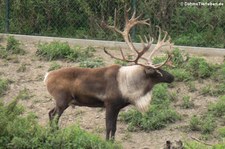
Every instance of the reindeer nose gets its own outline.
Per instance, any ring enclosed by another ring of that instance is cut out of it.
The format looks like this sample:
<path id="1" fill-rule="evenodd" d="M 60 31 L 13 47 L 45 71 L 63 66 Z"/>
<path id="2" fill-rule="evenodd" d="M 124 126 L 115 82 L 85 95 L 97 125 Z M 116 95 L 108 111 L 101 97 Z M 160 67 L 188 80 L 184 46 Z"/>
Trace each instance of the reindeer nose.
<path id="1" fill-rule="evenodd" d="M 168 78 L 168 83 L 172 83 L 174 80 L 174 76 L 173 75 L 169 75 Z"/>

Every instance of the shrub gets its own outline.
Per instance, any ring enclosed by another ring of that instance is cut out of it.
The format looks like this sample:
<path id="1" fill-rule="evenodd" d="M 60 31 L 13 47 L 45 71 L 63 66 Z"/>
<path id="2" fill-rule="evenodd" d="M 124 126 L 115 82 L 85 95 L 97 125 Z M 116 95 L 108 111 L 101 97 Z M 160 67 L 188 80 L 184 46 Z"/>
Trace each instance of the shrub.
<path id="1" fill-rule="evenodd" d="M 0 77 L 0 97 L 4 95 L 4 94 L 8 88 L 9 84 L 9 80 L 5 79 L 1 79 Z"/>
<path id="2" fill-rule="evenodd" d="M 167 86 L 165 84 L 161 84 L 156 86 L 153 90 L 152 97 L 152 101 L 148 111 L 146 113 L 142 114 L 136 110 L 130 110 L 127 112 L 122 112 L 121 115 L 121 119 L 127 123 L 128 123 L 128 130 L 133 131 L 137 128 L 146 131 L 154 130 L 163 128 L 170 123 L 173 123 L 181 118 L 180 117 L 169 105 L 170 105 L 170 100 L 171 98 L 167 90 Z"/>
<path id="3" fill-rule="evenodd" d="M 175 81 L 181 82 L 182 81 L 188 81 L 193 79 L 193 78 L 190 72 L 185 69 L 181 68 L 174 68 L 176 69 L 172 69 L 170 72 L 174 75 L 175 79 Z"/>
<path id="4" fill-rule="evenodd" d="M 193 101 L 190 100 L 190 96 L 185 96 L 182 98 L 183 102 L 181 106 L 186 109 L 194 107 L 194 105 Z"/>
<path id="5" fill-rule="evenodd" d="M 17 105 L 18 100 L 15 100 L 8 105 L 4 105 L 1 101 L 0 104 L 0 144 L 1 148 L 16 148 L 20 149 L 25 148 L 45 148 L 43 149 L 52 148 L 93 148 L 91 149 L 107 148 L 112 149 L 117 148 L 121 148 L 120 145 L 116 145 L 109 142 L 104 141 L 98 137 L 82 130 L 77 126 L 72 126 L 65 128 L 57 130 L 53 130 L 48 127 L 43 127 L 38 124 L 37 120 L 35 115 L 30 113 L 25 116 L 22 116 L 24 110 L 21 106 Z"/>
<path id="6" fill-rule="evenodd" d="M 193 92 L 197 91 L 196 86 L 195 88 L 195 83 L 191 81 L 188 81 L 186 85 L 188 86 L 188 90 L 189 92 Z"/>
<path id="7" fill-rule="evenodd" d="M 8 36 L 7 41 L 7 43 L 6 48 L 1 45 L 0 46 L 0 58 L 7 59 L 11 59 L 7 57 L 11 56 L 13 54 L 17 54 L 22 55 L 26 53 L 20 46 L 21 46 L 21 43 L 12 36 Z"/>
<path id="8" fill-rule="evenodd" d="M 221 82 L 225 84 L 225 76 L 224 78 L 225 70 L 225 63 L 222 63 L 224 64 L 213 66 L 215 67 L 214 72 L 212 76 L 212 80 L 213 79 L 216 81 Z"/>
<path id="9" fill-rule="evenodd" d="M 168 102 L 171 100 L 172 100 L 172 98 L 169 93 L 168 91 L 168 87 L 167 84 L 159 84 L 155 86 L 154 87 L 152 91 L 152 99 L 151 104 L 159 104 L 163 103 Z"/>
<path id="10" fill-rule="evenodd" d="M 25 72 L 27 68 L 25 63 L 22 63 L 18 69 L 17 68 L 17 72 Z"/>
<path id="11" fill-rule="evenodd" d="M 200 117 L 194 116 L 192 116 L 189 123 L 189 126 L 192 131 L 200 131 L 201 129 L 200 124 L 201 126 L 201 122 L 199 118 Z"/>
<path id="12" fill-rule="evenodd" d="M 10 36 L 7 38 L 7 42 L 6 51 L 10 53 L 11 54 L 21 54 L 21 55 L 25 54 L 25 51 L 24 50 L 20 48 L 21 44 L 21 43 L 12 36 Z"/>
<path id="13" fill-rule="evenodd" d="M 36 52 L 36 54 L 42 57 L 43 57 L 48 60 L 51 61 L 51 60 L 62 59 L 67 58 L 65 57 L 69 55 L 74 52 L 73 51 L 70 47 L 68 43 L 64 43 L 56 41 L 54 41 L 50 43 L 39 43 L 38 48 Z"/>
<path id="14" fill-rule="evenodd" d="M 104 66 L 104 63 L 102 59 L 98 58 L 94 59 L 91 59 L 83 61 L 80 62 L 79 66 L 85 68 L 95 68 L 99 67 Z"/>
<path id="15" fill-rule="evenodd" d="M 218 129 L 219 136 L 223 138 L 225 138 L 225 127 L 222 127 Z"/>
<path id="16" fill-rule="evenodd" d="M 215 121 L 215 120 L 212 115 L 208 114 L 209 115 L 205 115 L 201 117 L 193 116 L 190 121 L 189 124 L 190 129 L 193 131 L 201 131 L 202 134 L 209 134 L 213 132 L 216 126 Z"/>
<path id="17" fill-rule="evenodd" d="M 36 52 L 37 55 L 44 58 L 49 61 L 54 60 L 62 59 L 71 61 L 75 62 L 79 62 L 87 59 L 93 56 L 93 51 L 94 53 L 95 49 L 91 47 L 86 47 L 88 48 L 83 49 L 79 47 L 71 48 L 68 43 L 64 42 L 64 43 L 58 41 L 54 41 L 50 43 L 41 43 L 38 45 L 38 49 Z"/>
<path id="18" fill-rule="evenodd" d="M 175 48 L 172 52 L 173 57 L 172 58 L 173 65 L 177 68 L 183 68 L 183 67 L 185 63 L 189 58 L 189 55 L 187 53 L 185 54 L 182 53 L 181 50 L 180 50 L 177 48 Z"/>
<path id="19" fill-rule="evenodd" d="M 122 66 L 127 66 L 128 64 L 128 62 L 123 61 L 119 60 L 115 60 L 114 63 Z"/>
<path id="20" fill-rule="evenodd" d="M 191 71 L 189 72 L 196 78 L 207 78 L 211 76 L 212 72 L 212 68 L 203 58 L 191 57 L 187 65 L 187 71 Z"/>
<path id="21" fill-rule="evenodd" d="M 31 98 L 31 94 L 29 90 L 30 89 L 25 88 L 22 90 L 20 90 L 16 98 L 18 99 L 25 100 L 30 99 Z"/>
<path id="22" fill-rule="evenodd" d="M 55 62 L 52 62 L 50 65 L 49 69 L 47 70 L 49 71 L 56 70 L 61 68 L 61 65 Z"/>
<path id="23" fill-rule="evenodd" d="M 216 103 L 214 103 L 209 105 L 208 111 L 214 115 L 215 116 L 220 117 L 225 116 L 225 95 L 221 97 L 220 98 Z"/>
<path id="24" fill-rule="evenodd" d="M 66 59 L 71 60 L 69 61 L 80 62 L 87 60 L 87 59 L 91 59 L 92 56 L 93 58 L 93 52 L 94 54 L 95 50 L 93 47 L 89 47 L 85 48 L 84 49 L 79 47 L 75 47 L 73 52 L 69 55 L 66 56 Z"/>

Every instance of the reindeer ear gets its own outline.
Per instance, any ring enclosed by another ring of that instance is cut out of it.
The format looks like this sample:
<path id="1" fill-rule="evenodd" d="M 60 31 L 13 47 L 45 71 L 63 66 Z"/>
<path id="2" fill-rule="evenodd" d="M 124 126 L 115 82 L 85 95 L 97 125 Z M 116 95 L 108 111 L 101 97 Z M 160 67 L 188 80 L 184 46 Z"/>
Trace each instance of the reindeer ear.
<path id="1" fill-rule="evenodd" d="M 151 68 L 145 68 L 145 72 L 147 75 L 151 75 L 155 74 L 156 70 L 155 72 L 155 69 Z"/>

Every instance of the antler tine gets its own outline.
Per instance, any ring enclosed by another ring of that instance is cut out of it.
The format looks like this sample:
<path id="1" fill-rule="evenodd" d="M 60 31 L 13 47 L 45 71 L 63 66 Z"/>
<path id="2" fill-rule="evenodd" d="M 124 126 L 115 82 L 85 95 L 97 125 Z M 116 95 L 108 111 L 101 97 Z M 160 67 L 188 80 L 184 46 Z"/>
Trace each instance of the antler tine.
<path id="1" fill-rule="evenodd" d="M 120 49 L 120 53 L 121 51 L 122 58 L 117 57 L 112 55 L 111 53 L 107 51 L 105 47 L 103 48 L 105 49 L 103 49 L 106 54 L 110 56 L 110 57 L 115 59 L 118 60 L 129 62 L 134 62 L 131 60 L 126 59 L 123 52 L 121 48 Z"/>
<path id="2" fill-rule="evenodd" d="M 170 44 L 171 39 L 169 35 L 169 38 L 166 40 L 168 33 L 169 32 L 163 31 L 165 34 L 162 40 L 161 37 L 161 29 L 158 25 L 157 28 L 159 28 L 159 34 L 157 43 L 155 47 L 150 54 L 148 63 L 150 67 L 157 68 L 159 68 L 166 64 L 167 62 L 171 57 L 172 56 L 168 54 L 168 58 L 163 62 L 161 64 L 153 65 L 151 61 L 151 59 L 154 53 L 158 50 L 164 46 L 165 46 L 169 45 L 171 50 L 172 46 L 171 42 Z"/>

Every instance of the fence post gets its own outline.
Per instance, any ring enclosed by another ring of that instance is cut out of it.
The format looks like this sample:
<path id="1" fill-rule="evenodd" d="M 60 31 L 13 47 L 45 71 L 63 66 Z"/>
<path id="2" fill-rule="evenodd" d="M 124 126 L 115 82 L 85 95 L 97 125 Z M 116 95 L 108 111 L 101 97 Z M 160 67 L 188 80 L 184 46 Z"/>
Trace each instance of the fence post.
<path id="1" fill-rule="evenodd" d="M 131 37 L 134 41 L 135 38 L 136 30 L 134 26 L 132 29 L 131 36 Z M 133 11 L 136 11 L 136 3 L 137 1 L 136 0 L 132 0 L 132 7 Z"/>
<path id="2" fill-rule="evenodd" d="M 6 1 L 6 12 L 5 12 L 6 14 L 5 18 L 6 24 L 5 29 L 6 33 L 9 33 L 10 22 L 9 21 L 10 17 L 9 19 L 10 15 L 10 0 L 6 0 L 5 3 Z"/>

